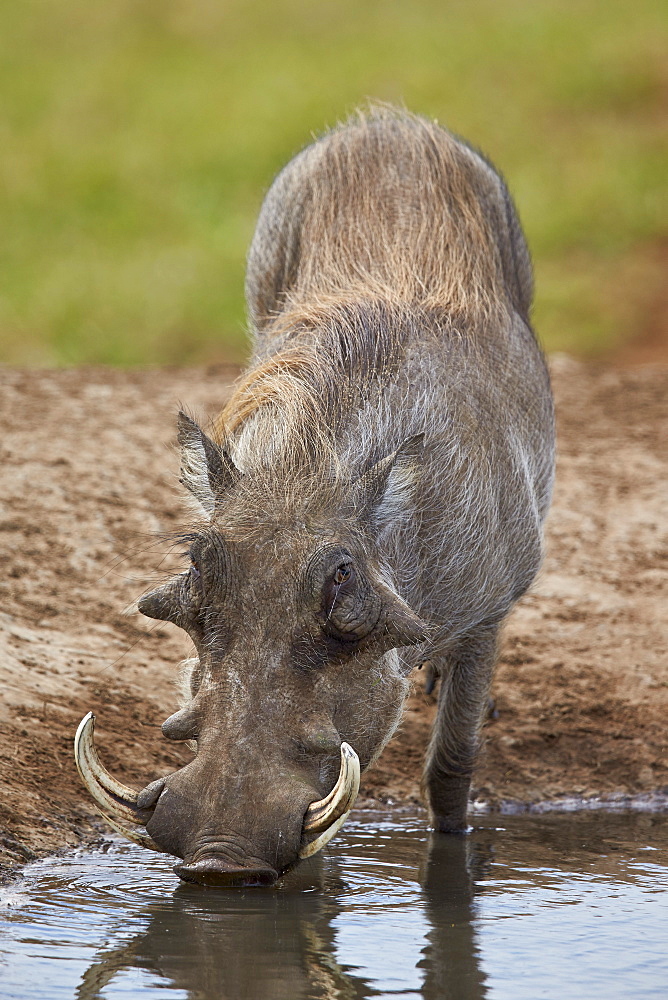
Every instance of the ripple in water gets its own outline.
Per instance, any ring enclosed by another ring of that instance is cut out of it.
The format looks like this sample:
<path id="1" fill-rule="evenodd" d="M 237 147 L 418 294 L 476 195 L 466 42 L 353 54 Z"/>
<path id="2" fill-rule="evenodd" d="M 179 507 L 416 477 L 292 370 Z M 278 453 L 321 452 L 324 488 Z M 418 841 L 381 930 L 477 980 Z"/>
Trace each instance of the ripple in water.
<path id="1" fill-rule="evenodd" d="M 28 866 L 21 880 L 0 894 L 0 997 L 4 1000 L 109 1000 L 120 997 L 169 1000 L 354 1000 L 381 997 L 411 1000 L 536 1000 L 541 997 L 575 1000 L 663 1000 L 668 994 L 668 823 L 662 814 L 589 814 L 476 818 L 476 828 L 467 838 L 430 835 L 423 817 L 357 815 L 323 854 L 305 863 L 274 888 L 215 890 L 181 884 L 172 871 L 173 860 L 115 841 L 105 850 L 53 858 Z"/>

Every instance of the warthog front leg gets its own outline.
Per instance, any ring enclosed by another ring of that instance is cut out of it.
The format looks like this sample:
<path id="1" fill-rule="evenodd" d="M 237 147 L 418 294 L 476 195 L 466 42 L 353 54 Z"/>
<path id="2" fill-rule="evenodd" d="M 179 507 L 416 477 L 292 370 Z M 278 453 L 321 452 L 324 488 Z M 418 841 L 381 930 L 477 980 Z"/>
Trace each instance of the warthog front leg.
<path id="1" fill-rule="evenodd" d="M 422 788 L 430 809 L 434 828 L 442 832 L 463 832 L 466 828 L 467 805 L 471 779 L 480 742 L 480 731 L 488 706 L 489 692 L 496 658 L 498 626 L 494 625 L 480 630 L 465 640 L 452 652 L 441 657 L 432 657 L 433 668 L 440 677 L 438 711 L 426 757 Z"/>

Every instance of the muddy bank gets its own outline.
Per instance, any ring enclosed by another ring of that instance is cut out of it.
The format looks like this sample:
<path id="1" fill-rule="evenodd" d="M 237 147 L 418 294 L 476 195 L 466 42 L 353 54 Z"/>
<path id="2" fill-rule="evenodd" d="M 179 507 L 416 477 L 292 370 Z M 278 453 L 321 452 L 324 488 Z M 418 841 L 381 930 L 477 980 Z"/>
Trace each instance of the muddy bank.
<path id="1" fill-rule="evenodd" d="M 98 745 L 106 763 L 121 779 L 138 787 L 189 760 L 189 751 L 162 739 L 158 725 L 176 708 L 176 664 L 188 651 L 187 641 L 170 625 L 150 622 L 132 610 L 132 601 L 180 561 L 163 539 L 182 524 L 174 440 L 174 416 L 180 401 L 201 415 L 215 413 L 224 399 L 235 370 L 222 366 L 207 369 L 138 371 L 91 369 L 53 372 L 0 369 L 0 406 L 2 482 L 0 505 L 0 684 L 0 863 L 11 867 L 47 851 L 99 837 L 104 830 L 79 782 L 72 759 L 71 740 L 80 717 L 91 708 L 98 717 Z M 533 591 L 523 599 L 507 625 L 494 687 L 495 707 L 475 783 L 475 797 L 496 806 L 505 801 L 535 802 L 567 796 L 622 796 L 668 789 L 667 556 L 668 366 L 658 365 L 626 370 L 555 358 L 552 366 L 559 421 L 559 466 L 544 569 Z M 436 701 L 422 692 L 420 672 L 401 730 L 363 783 L 363 802 L 419 800 L 420 766 Z"/>

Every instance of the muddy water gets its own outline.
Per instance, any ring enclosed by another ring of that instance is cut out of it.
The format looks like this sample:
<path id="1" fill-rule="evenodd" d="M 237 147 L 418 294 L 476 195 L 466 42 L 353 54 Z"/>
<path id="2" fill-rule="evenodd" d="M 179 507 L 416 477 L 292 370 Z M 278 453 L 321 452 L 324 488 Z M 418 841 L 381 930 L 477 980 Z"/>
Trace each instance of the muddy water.
<path id="1" fill-rule="evenodd" d="M 108 1000 L 121 997 L 160 1000 L 353 1000 L 381 997 L 409 1000 L 536 1000 L 543 997 L 564 1000 L 668 998 L 668 819 L 664 814 L 584 814 L 476 818 L 474 831 L 463 839 L 429 835 L 423 815 L 359 816 L 348 824 L 323 856 L 305 863 L 273 889 L 207 890 L 178 883 L 168 859 L 114 841 L 106 850 L 52 859 L 29 866 L 20 882 L 2 890 L 0 914 L 0 997 L 4 1000 Z"/>

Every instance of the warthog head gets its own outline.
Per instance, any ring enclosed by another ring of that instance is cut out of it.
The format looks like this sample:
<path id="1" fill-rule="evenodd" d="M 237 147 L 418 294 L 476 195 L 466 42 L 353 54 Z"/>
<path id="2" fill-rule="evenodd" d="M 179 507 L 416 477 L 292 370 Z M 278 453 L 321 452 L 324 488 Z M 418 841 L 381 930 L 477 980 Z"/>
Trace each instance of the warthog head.
<path id="1" fill-rule="evenodd" d="M 138 602 L 143 615 L 172 622 L 189 633 L 198 654 L 190 679 L 190 701 L 162 725 L 168 739 L 196 741 L 197 753 L 192 762 L 137 794 L 114 780 L 101 766 L 92 743 L 92 716 L 83 721 L 76 741 L 80 773 L 107 819 L 130 839 L 184 859 L 176 871 L 185 880 L 224 885 L 272 884 L 284 870 L 321 848 L 340 827 L 357 794 L 360 772 L 377 756 L 396 726 L 405 694 L 407 666 L 395 650 L 425 641 L 428 629 L 397 594 L 380 555 L 378 528 L 384 504 L 395 502 L 397 490 L 406 486 L 420 441 L 415 439 L 342 486 L 335 476 L 313 488 L 254 471 L 244 475 L 225 452 L 182 413 L 179 420 L 183 480 L 205 511 L 208 519 L 188 536 L 190 563 L 186 571 Z"/>

